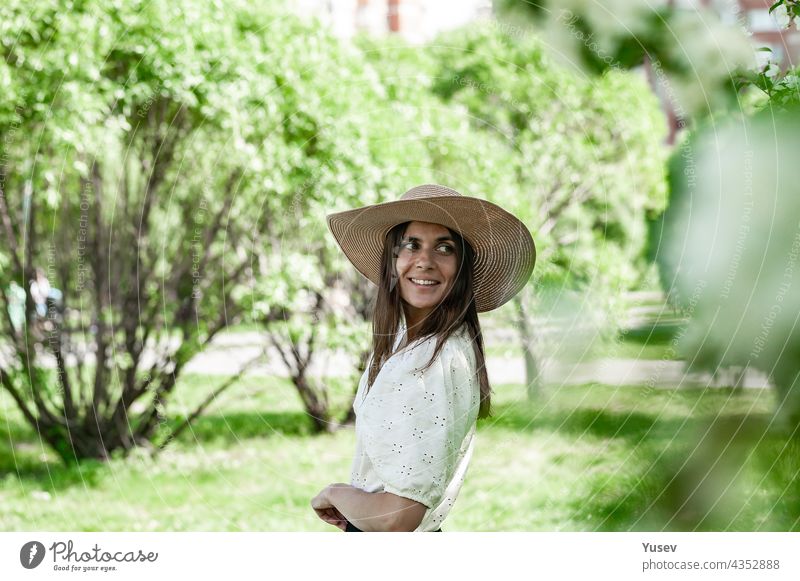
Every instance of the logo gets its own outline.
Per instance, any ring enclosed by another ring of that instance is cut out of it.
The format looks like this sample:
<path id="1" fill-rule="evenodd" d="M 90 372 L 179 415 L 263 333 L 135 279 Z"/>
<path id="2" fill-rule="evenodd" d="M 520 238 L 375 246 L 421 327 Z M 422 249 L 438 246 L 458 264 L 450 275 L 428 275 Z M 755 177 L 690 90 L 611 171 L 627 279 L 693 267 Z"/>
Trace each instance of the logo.
<path id="1" fill-rule="evenodd" d="M 23 545 L 20 551 L 20 561 L 23 567 L 27 569 L 34 569 L 43 561 L 45 554 L 45 547 L 41 542 L 35 541 L 30 541 Z"/>
<path id="2" fill-rule="evenodd" d="M 140 548 L 138 552 L 130 551 L 118 551 L 114 552 L 104 551 L 97 543 L 88 550 L 75 550 L 73 542 L 70 538 L 67 542 L 55 541 L 47 550 L 40 541 L 31 541 L 24 544 L 20 551 L 20 562 L 25 569 L 34 569 L 42 563 L 48 550 L 52 557 L 54 571 L 80 571 L 84 572 L 93 571 L 105 572 L 118 570 L 118 564 L 124 563 L 147 562 L 155 562 L 160 554 L 156 552 L 143 552 Z"/>

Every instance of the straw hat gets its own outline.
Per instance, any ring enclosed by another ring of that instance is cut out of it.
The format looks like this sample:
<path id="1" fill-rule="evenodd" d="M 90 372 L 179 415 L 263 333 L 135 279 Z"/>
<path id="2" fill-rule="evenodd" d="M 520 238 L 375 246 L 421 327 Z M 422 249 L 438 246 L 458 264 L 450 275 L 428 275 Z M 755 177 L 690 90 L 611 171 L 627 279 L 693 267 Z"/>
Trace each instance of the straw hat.
<path id="1" fill-rule="evenodd" d="M 467 240 L 475 251 L 474 276 L 474 290 L 477 312 L 486 312 L 497 308 L 509 300 L 525 286 L 533 270 L 536 254 L 534 242 L 525 225 L 514 216 L 493 203 L 477 198 L 465 196 L 450 188 L 434 184 L 423 184 L 406 191 L 399 200 L 376 204 L 327 215 L 328 227 L 346 256 L 359 272 L 376 285 L 380 283 L 382 255 L 387 232 L 397 224 L 409 221 L 420 221 L 441 224 L 458 233 Z"/>

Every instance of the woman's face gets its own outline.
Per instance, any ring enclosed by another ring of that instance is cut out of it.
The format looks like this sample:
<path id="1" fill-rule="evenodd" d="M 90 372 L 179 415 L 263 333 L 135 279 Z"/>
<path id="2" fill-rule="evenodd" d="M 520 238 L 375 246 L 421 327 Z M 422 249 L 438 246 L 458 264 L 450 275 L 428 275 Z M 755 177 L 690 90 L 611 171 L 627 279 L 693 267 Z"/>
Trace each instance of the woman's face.
<path id="1" fill-rule="evenodd" d="M 413 221 L 409 224 L 401 241 L 396 262 L 397 273 L 399 278 L 400 294 L 407 306 L 406 314 L 414 320 L 408 324 L 415 324 L 431 312 L 434 307 L 443 301 L 456 278 L 458 265 L 456 245 L 447 228 L 439 224 Z"/>

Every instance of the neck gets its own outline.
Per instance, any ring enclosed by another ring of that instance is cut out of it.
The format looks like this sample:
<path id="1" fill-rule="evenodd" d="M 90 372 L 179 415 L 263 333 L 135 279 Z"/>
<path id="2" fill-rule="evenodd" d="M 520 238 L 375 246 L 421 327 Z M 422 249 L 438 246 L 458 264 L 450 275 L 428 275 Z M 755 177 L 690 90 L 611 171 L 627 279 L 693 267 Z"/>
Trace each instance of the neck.
<path id="1" fill-rule="evenodd" d="M 419 331 L 426 316 L 430 313 L 431 309 L 419 309 L 407 304 L 403 304 L 406 323 L 406 334 L 407 342 L 414 340 L 418 334 Z"/>

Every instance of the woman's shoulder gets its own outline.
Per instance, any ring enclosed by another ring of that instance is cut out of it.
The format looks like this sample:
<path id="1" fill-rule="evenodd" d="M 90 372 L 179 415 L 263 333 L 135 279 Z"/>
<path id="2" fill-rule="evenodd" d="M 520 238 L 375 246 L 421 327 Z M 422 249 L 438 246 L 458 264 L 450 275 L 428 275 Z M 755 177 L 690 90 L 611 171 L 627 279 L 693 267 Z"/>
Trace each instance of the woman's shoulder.
<path id="1" fill-rule="evenodd" d="M 459 358 L 465 359 L 467 364 L 475 366 L 475 361 L 474 341 L 466 323 L 463 323 L 461 327 L 448 338 L 447 347 Z"/>
<path id="2" fill-rule="evenodd" d="M 471 346 L 472 340 L 471 334 L 469 330 L 468 324 L 464 322 L 453 332 L 449 338 L 455 345 L 459 347 L 463 347 L 464 345 Z"/>
<path id="3" fill-rule="evenodd" d="M 441 349 L 438 356 L 450 360 L 455 357 L 459 359 L 462 354 L 467 357 L 468 362 L 471 358 L 470 354 L 473 352 L 472 341 L 466 322 L 449 335 Z M 438 343 L 438 339 L 436 335 L 432 335 L 417 342 L 408 348 L 407 355 L 408 360 L 418 360 L 427 362 L 436 350 Z"/>

